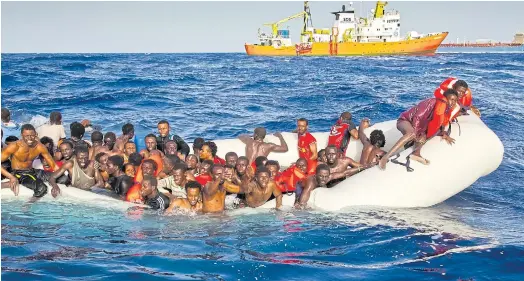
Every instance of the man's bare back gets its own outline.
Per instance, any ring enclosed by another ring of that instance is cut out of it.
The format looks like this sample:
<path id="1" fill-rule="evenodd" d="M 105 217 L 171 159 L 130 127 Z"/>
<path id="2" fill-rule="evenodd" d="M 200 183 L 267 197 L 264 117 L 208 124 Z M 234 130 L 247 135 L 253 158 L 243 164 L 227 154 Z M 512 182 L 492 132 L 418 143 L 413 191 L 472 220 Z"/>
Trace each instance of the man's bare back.
<path id="1" fill-rule="evenodd" d="M 277 133 L 273 134 L 280 139 L 281 144 L 277 145 L 273 143 L 264 142 L 263 140 L 265 137 L 265 129 L 261 128 L 256 128 L 252 139 L 250 136 L 244 135 L 239 136 L 239 138 L 242 142 L 246 144 L 246 156 L 249 160 L 249 163 L 253 163 L 257 157 L 262 156 L 266 157 L 272 152 L 281 152 L 283 153 L 288 151 L 287 144 L 283 137 L 281 133 Z"/>

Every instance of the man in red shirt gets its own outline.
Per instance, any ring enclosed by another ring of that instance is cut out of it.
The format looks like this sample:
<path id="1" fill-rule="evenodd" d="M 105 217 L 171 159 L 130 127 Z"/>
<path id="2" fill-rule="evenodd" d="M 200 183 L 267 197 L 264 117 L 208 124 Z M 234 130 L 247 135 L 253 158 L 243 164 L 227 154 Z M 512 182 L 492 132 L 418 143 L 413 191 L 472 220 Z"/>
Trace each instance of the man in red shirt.
<path id="1" fill-rule="evenodd" d="M 316 169 L 317 163 L 318 154 L 317 149 L 317 145 L 315 137 L 308 132 L 308 119 L 302 118 L 297 120 L 298 145 L 298 150 L 299 158 L 305 158 L 308 163 L 308 174 L 314 174 Z"/>
<path id="2" fill-rule="evenodd" d="M 340 117 L 337 121 L 336 124 L 332 126 L 330 131 L 330 135 L 328 139 L 328 145 L 335 145 L 337 148 L 339 153 L 342 153 L 345 157 L 346 150 L 350 141 L 351 137 L 358 140 L 358 132 L 355 125 L 352 121 L 352 117 L 351 113 L 347 112 L 343 112 Z"/>

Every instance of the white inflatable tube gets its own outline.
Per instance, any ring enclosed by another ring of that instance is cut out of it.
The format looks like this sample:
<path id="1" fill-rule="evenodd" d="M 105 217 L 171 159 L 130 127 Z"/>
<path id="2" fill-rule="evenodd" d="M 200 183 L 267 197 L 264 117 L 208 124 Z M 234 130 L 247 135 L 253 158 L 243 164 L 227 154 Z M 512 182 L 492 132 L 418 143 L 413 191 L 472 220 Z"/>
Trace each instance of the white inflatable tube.
<path id="1" fill-rule="evenodd" d="M 432 163 L 427 166 L 411 160 L 412 172 L 407 172 L 405 167 L 389 162 L 384 172 L 375 167 L 364 171 L 345 180 L 332 188 L 318 188 L 312 192 L 308 205 L 320 210 L 336 211 L 351 206 L 415 207 L 428 207 L 442 202 L 468 187 L 481 177 L 487 175 L 497 169 L 502 160 L 504 149 L 500 140 L 475 114 L 459 117 L 461 133 L 457 124 L 452 125 L 451 137 L 456 138 L 456 142 L 452 147 L 438 137 L 428 140 L 420 153 Z M 111 198 L 107 196 L 70 187 L 62 187 L 61 200 L 86 203 L 96 205 L 117 205 L 126 208 L 134 204 Z M 282 133 L 290 150 L 285 153 L 273 153 L 267 158 L 278 161 L 285 168 L 298 159 L 297 142 L 297 133 Z M 385 151 L 389 150 L 402 135 L 396 128 L 396 119 L 376 124 L 364 131 L 368 136 L 375 129 L 383 130 L 386 138 Z M 218 147 L 217 155 L 223 158 L 227 152 L 233 151 L 240 155 L 245 155 L 245 145 L 238 139 L 215 140 Z M 351 139 L 346 155 L 359 161 L 362 145 L 359 140 Z M 314 133 L 319 150 L 327 145 L 328 133 Z M 19 198 L 30 198 L 33 192 L 21 185 Z M 292 206 L 296 197 L 284 195 L 283 206 Z M 2 189 L 2 198 L 14 198 L 13 192 L 8 189 Z M 399 161 L 403 162 L 413 149 L 409 149 L 400 153 Z M 274 208 L 276 203 L 272 200 L 263 205 L 262 208 Z M 266 137 L 266 141 L 279 143 L 278 138 L 271 135 Z M 53 199 L 49 193 L 43 199 Z"/>

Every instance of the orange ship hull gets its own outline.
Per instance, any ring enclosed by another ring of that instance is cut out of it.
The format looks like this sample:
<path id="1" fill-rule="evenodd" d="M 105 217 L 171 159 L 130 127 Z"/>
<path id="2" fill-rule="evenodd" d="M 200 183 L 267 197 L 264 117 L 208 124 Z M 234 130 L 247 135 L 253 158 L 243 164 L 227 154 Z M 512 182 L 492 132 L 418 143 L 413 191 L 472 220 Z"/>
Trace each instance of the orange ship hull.
<path id="1" fill-rule="evenodd" d="M 307 46 L 303 44 L 294 46 L 289 46 L 277 48 L 272 46 L 265 46 L 249 44 L 245 44 L 245 49 L 247 54 L 253 56 L 366 56 L 389 55 L 427 55 L 434 54 L 442 42 L 447 36 L 449 32 L 444 32 L 439 34 L 426 37 L 419 39 L 414 39 L 395 42 L 360 43 L 348 42 L 343 43 L 325 42 L 314 42 Z"/>

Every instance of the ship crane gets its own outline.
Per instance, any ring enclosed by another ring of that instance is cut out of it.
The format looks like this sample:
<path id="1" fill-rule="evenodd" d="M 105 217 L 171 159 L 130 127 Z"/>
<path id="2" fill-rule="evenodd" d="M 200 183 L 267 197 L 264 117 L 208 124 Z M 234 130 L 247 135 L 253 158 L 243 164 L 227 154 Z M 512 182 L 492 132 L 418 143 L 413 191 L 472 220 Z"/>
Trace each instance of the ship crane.
<path id="1" fill-rule="evenodd" d="M 307 22 L 310 17 L 310 14 L 309 9 L 307 3 L 307 1 L 305 1 L 304 6 L 304 11 L 281 20 L 274 23 L 266 23 L 263 25 L 267 26 L 271 26 L 273 39 L 274 38 L 276 38 L 278 34 L 278 31 L 279 25 L 290 20 L 301 17 L 304 17 L 304 23 L 308 23 Z M 303 31 L 304 32 L 305 30 L 305 26 Z"/>

